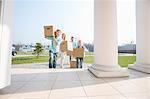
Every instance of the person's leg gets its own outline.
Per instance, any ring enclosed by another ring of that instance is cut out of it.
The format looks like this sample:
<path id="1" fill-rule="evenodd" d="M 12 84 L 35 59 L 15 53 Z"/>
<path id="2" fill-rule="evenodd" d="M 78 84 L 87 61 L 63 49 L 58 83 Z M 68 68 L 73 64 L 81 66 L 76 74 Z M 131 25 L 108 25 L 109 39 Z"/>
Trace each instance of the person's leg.
<path id="1" fill-rule="evenodd" d="M 64 53 L 62 51 L 61 55 L 60 66 L 62 68 L 63 68 L 64 60 Z"/>
<path id="2" fill-rule="evenodd" d="M 79 68 L 79 58 L 77 56 L 76 60 L 77 68 Z"/>
<path id="3" fill-rule="evenodd" d="M 70 62 L 71 60 L 71 55 L 70 57 Z"/>
<path id="4" fill-rule="evenodd" d="M 49 51 L 49 68 L 50 68 L 54 67 L 52 65 L 52 53 L 53 52 Z"/>
<path id="5" fill-rule="evenodd" d="M 83 58 L 80 58 L 80 68 L 82 68 L 83 60 Z"/>
<path id="6" fill-rule="evenodd" d="M 53 68 L 56 68 L 57 57 L 57 53 L 53 53 Z"/>

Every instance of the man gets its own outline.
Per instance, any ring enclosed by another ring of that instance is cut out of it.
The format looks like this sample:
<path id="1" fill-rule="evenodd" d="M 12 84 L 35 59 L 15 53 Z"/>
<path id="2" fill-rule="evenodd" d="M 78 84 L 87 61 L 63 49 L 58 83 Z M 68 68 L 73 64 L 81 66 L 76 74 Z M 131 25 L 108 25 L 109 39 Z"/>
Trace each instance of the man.
<path id="1" fill-rule="evenodd" d="M 77 47 L 77 42 L 76 42 L 74 37 L 72 35 L 71 40 L 71 41 L 73 49 L 76 49 Z"/>
<path id="2" fill-rule="evenodd" d="M 56 68 L 57 57 L 59 52 L 59 50 L 60 46 L 59 48 L 61 41 L 61 30 L 57 30 L 54 32 L 54 36 L 48 37 L 46 38 L 52 41 L 51 42 L 49 49 L 49 58 L 50 56 L 49 61 L 49 68 Z"/>
<path id="3" fill-rule="evenodd" d="M 77 47 L 77 43 L 72 35 L 71 40 L 71 45 L 73 49 L 76 49 Z M 70 62 L 71 60 L 71 55 L 70 57 Z"/>

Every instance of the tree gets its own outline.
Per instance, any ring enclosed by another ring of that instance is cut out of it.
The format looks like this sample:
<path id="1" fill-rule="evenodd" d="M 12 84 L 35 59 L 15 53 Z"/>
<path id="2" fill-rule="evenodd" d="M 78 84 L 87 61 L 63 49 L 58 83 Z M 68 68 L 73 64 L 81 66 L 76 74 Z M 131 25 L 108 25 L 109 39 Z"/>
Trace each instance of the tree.
<path id="1" fill-rule="evenodd" d="M 43 45 L 40 43 L 36 43 L 34 53 L 35 54 L 37 55 L 37 59 L 41 53 L 42 53 L 44 49 L 43 50 Z"/>
<path id="2" fill-rule="evenodd" d="M 90 52 L 94 52 L 94 44 L 86 43 L 84 45 L 88 50 Z"/>

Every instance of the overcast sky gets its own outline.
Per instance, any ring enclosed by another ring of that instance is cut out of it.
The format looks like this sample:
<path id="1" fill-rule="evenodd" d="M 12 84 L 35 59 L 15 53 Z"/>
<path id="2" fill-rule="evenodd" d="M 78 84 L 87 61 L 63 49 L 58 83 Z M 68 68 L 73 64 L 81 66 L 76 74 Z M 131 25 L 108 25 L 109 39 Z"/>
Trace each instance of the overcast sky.
<path id="1" fill-rule="evenodd" d="M 94 37 L 93 28 L 94 25 L 93 20 L 94 16 L 93 9 L 93 0 L 14 0 L 14 20 L 13 43 L 26 43 L 30 44 L 31 43 L 40 42 L 44 44 L 48 44 L 48 40 L 44 39 L 43 26 L 48 25 L 54 25 L 60 29 L 65 31 L 69 38 L 71 36 L 75 36 L 80 39 L 81 39 L 85 42 L 93 42 Z M 133 40 L 134 42 L 135 40 L 135 0 L 118 0 L 117 4 L 118 12 L 118 43 L 121 44 L 128 43 Z"/>

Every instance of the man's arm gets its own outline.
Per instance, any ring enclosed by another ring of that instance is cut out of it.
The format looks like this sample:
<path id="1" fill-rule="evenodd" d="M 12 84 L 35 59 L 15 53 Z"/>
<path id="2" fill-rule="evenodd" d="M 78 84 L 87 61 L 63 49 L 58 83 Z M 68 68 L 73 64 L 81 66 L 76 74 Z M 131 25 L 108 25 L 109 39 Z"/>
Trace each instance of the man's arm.
<path id="1" fill-rule="evenodd" d="M 47 38 L 45 39 L 52 40 L 52 36 L 48 36 L 50 37 L 45 37 Z"/>
<path id="2" fill-rule="evenodd" d="M 58 43 L 58 42 L 55 37 L 52 37 L 52 41 L 53 39 L 57 47 Z"/>

